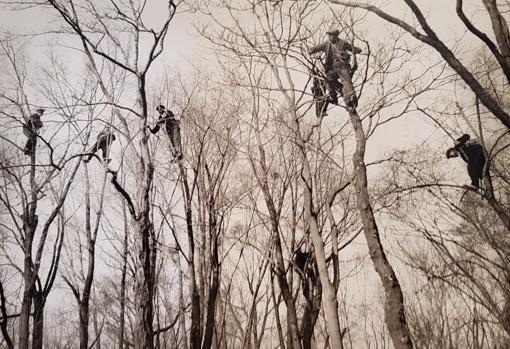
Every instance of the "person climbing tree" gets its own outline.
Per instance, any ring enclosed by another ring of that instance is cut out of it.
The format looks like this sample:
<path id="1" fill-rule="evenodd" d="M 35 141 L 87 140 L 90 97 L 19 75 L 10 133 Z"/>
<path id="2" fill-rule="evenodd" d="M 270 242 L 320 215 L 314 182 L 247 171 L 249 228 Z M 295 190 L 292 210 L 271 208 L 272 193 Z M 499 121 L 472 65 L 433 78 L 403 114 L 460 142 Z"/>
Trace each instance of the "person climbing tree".
<path id="1" fill-rule="evenodd" d="M 361 49 L 357 48 L 338 38 L 339 32 L 337 29 L 331 29 L 327 32 L 328 40 L 323 43 L 311 48 L 308 53 L 311 55 L 320 52 L 325 52 L 324 62 L 325 74 L 326 72 L 327 87 L 329 94 L 329 102 L 333 104 L 338 104 L 338 98 L 337 92 L 338 90 L 343 97 L 343 84 L 339 82 L 339 78 L 344 82 L 346 78 L 350 80 L 353 74 L 354 73 L 350 64 L 351 54 L 347 51 L 351 51 L 355 54 L 361 53 Z M 351 106 L 356 104 L 356 95 L 349 90 L 348 103 Z"/>
<path id="2" fill-rule="evenodd" d="M 155 127 L 151 129 L 151 133 L 155 134 L 160 131 L 161 124 L 165 124 L 166 130 L 168 135 L 170 139 L 173 155 L 175 159 L 180 160 L 183 158 L 180 131 L 180 127 L 179 122 L 172 111 L 166 109 L 164 105 L 159 105 L 156 109 L 160 114 L 159 118 Z"/>
<path id="3" fill-rule="evenodd" d="M 108 158 L 110 149 L 112 143 L 116 138 L 115 134 L 108 128 L 107 128 L 98 134 L 96 142 L 90 152 L 88 158 L 83 162 L 87 163 L 90 161 L 97 151 L 102 150 L 102 158 L 105 163 L 109 163 L 111 160 Z"/>
<path id="4" fill-rule="evenodd" d="M 457 157 L 460 155 L 463 160 L 467 163 L 467 168 L 471 181 L 472 186 L 478 189 L 484 175 L 484 168 L 486 160 L 482 145 L 480 145 L 476 139 L 470 139 L 470 134 L 465 134 L 457 139 L 453 148 L 448 148 L 446 155 L 448 159 Z"/>
<path id="5" fill-rule="evenodd" d="M 37 138 L 40 130 L 43 126 L 41 118 L 45 110 L 43 109 L 37 109 L 35 114 L 31 115 L 26 125 L 23 126 L 23 133 L 27 136 L 27 140 L 26 144 L 24 148 L 24 154 L 30 156 L 34 154 L 36 149 L 37 142 Z"/>
<path id="6" fill-rule="evenodd" d="M 315 269 L 315 262 L 311 253 L 306 251 L 302 251 L 300 247 L 295 251 L 294 258 L 294 265 L 302 276 L 305 278 L 309 278 L 314 283 L 317 274 L 314 269 Z"/>

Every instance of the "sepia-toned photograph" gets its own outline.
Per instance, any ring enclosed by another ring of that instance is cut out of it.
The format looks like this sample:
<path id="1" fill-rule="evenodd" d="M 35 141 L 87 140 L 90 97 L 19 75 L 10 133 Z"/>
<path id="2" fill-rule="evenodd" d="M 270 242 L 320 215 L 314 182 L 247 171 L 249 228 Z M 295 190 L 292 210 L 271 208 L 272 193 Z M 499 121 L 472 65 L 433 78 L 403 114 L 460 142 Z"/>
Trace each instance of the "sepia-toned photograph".
<path id="1" fill-rule="evenodd" d="M 510 0 L 1 0 L 0 13 L 0 348 L 14 349 L 509 349 L 510 337 Z"/>

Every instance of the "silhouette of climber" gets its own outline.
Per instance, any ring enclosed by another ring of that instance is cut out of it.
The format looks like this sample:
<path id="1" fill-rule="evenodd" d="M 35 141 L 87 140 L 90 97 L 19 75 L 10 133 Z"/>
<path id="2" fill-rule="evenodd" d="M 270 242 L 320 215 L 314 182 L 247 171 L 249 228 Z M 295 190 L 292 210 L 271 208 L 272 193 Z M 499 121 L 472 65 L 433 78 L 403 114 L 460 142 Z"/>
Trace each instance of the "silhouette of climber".
<path id="1" fill-rule="evenodd" d="M 453 148 L 449 148 L 445 154 L 448 159 L 460 156 L 467 164 L 467 168 L 468 174 L 471 180 L 471 185 L 476 188 L 479 188 L 484 175 L 484 168 L 486 161 L 482 145 L 481 145 L 474 139 L 470 139 L 470 135 L 466 134 L 457 139 Z"/>
<path id="2" fill-rule="evenodd" d="M 37 138 L 40 130 L 43 126 L 41 118 L 45 110 L 43 109 L 37 109 L 35 114 L 32 114 L 27 122 L 27 124 L 23 126 L 23 132 L 27 137 L 27 141 L 24 148 L 24 154 L 30 156 L 34 154 L 36 149 L 37 142 Z"/>
<path id="3" fill-rule="evenodd" d="M 175 159 L 180 160 L 183 158 L 181 141 L 180 128 L 179 122 L 172 111 L 166 109 L 164 105 L 159 105 L 156 109 L 160 115 L 156 125 L 154 128 L 150 129 L 151 133 L 156 134 L 160 129 L 162 124 L 165 124 L 166 131 L 170 139 L 173 155 Z"/>
<path id="4" fill-rule="evenodd" d="M 304 278 L 308 278 L 314 281 L 316 277 L 315 266 L 315 262 L 311 253 L 306 251 L 302 251 L 300 247 L 295 253 L 294 258 L 294 264 Z"/>
<path id="5" fill-rule="evenodd" d="M 112 143 L 116 138 L 114 133 L 107 128 L 98 134 L 96 142 L 93 147 L 90 151 L 88 158 L 83 162 L 87 163 L 91 160 L 95 153 L 100 150 L 102 151 L 102 158 L 105 163 L 109 163 L 111 161 L 108 157 L 110 148 Z"/>

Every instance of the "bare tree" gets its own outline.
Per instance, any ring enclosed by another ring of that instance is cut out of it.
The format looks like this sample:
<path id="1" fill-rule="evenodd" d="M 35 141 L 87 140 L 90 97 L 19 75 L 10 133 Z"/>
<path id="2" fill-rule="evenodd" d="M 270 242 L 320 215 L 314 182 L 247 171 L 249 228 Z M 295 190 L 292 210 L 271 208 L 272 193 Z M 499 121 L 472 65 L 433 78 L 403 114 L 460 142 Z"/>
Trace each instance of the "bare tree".
<path id="1" fill-rule="evenodd" d="M 33 315 L 32 348 L 43 348 L 44 309 L 48 295 L 54 283 L 58 268 L 65 228 L 65 218 L 62 212 L 65 201 L 70 191 L 80 163 L 79 155 L 69 155 L 68 151 L 78 147 L 71 147 L 69 140 L 72 134 L 59 134 L 59 130 L 50 127 L 48 131 L 35 136 L 42 147 L 37 147 L 37 142 L 35 142 L 27 165 L 14 151 L 16 144 L 8 138 L 6 134 L 2 135 L 3 140 L 7 141 L 11 149 L 6 149 L 1 161 L 2 175 L 6 185 L 2 191 L 1 201 L 8 213 L 12 238 L 21 249 L 24 255 L 22 266 L 18 267 L 15 260 L 7 255 L 11 265 L 22 275 L 23 293 L 19 318 L 18 347 L 28 349 L 30 334 L 30 316 Z M 13 95 L 6 94 L 1 97 L 7 103 L 4 114 L 7 124 L 15 125 L 17 129 L 27 124 L 31 114 L 32 105 L 29 101 L 27 90 L 35 88 L 27 80 L 26 62 L 13 41 L 8 38 L 2 42 L 2 52 L 10 63 L 13 85 L 9 88 Z M 52 146 L 50 140 L 58 136 L 68 137 L 64 148 L 57 149 Z M 43 266 L 43 258 L 48 250 L 46 241 L 54 237 L 54 243 L 48 264 Z M 51 209 L 39 220 L 39 205 L 52 205 Z M 54 221 L 57 220 L 57 227 L 53 236 Z M 39 93 L 43 96 L 44 90 L 39 87 Z M 14 193 L 19 199 L 13 198 Z"/>
<path id="2" fill-rule="evenodd" d="M 137 258 L 136 273 L 136 321 L 134 341 L 135 348 L 153 348 L 153 332 L 154 267 L 153 262 L 156 252 L 153 248 L 153 225 L 151 221 L 151 209 L 150 194 L 153 184 L 154 166 L 149 149 L 149 134 L 147 126 L 148 117 L 147 82 L 147 73 L 164 48 L 163 44 L 171 21 L 175 13 L 177 5 L 172 1 L 167 2 L 167 16 L 157 31 L 146 25 L 142 17 L 146 10 L 144 2 L 132 2 L 128 4 L 113 3 L 105 7 L 97 5 L 92 1 L 71 2 L 49 1 L 51 5 L 81 42 L 86 56 L 103 93 L 111 105 L 115 106 L 114 110 L 123 127 L 123 135 L 127 138 L 128 149 L 137 166 L 134 178 L 137 190 L 132 195 L 117 182 L 117 172 L 109 170 L 112 175 L 112 181 L 115 187 L 127 202 L 132 221 L 136 229 L 135 249 Z M 118 104 L 98 68 L 96 60 L 110 64 L 129 76 L 137 84 L 134 91 L 137 101 L 136 108 L 131 108 L 131 102 L 126 108 Z M 135 149 L 135 144 L 125 116 L 121 116 L 121 110 L 138 117 L 137 139 L 139 148 Z M 128 33 L 131 42 L 123 46 L 117 37 Z M 150 45 L 142 47 L 141 42 L 150 38 Z M 134 47 L 134 54 L 128 51 Z"/>
<path id="3" fill-rule="evenodd" d="M 430 46 L 440 54 L 448 64 L 473 92 L 486 108 L 508 128 L 510 128 L 510 116 L 503 106 L 483 87 L 475 76 L 460 60 L 457 56 L 439 37 L 428 22 L 425 16 L 416 3 L 412 0 L 404 0 L 418 22 L 423 34 L 417 27 L 391 15 L 377 7 L 366 3 L 337 0 L 330 0 L 331 4 L 336 4 L 344 6 L 363 9 L 372 12 L 384 20 L 389 22 L 403 29 L 417 39 Z M 497 44 L 492 41 L 487 34 L 484 33 L 471 22 L 463 12 L 463 0 L 456 0 L 456 10 L 457 14 L 470 32 L 481 40 L 482 43 L 488 47 L 496 59 L 499 66 L 504 73 L 508 82 L 510 83 L 510 62 L 508 58 L 508 52 L 510 52 L 510 45 L 508 25 L 500 11 L 495 0 L 484 0 L 482 1 L 488 12 L 492 23 L 493 33 L 497 40 Z"/>
<path id="4" fill-rule="evenodd" d="M 77 271 L 79 278 L 83 280 L 83 288 L 74 280 L 73 276 L 68 276 L 62 275 L 65 281 L 70 288 L 77 301 L 79 309 L 79 326 L 80 348 L 89 348 L 89 330 L 90 308 L 90 301 L 95 269 L 95 248 L 102 215 L 103 214 L 104 194 L 106 183 L 106 170 L 104 173 L 99 194 L 99 202 L 96 209 L 94 220 L 92 222 L 91 205 L 91 187 L 89 171 L 85 163 L 84 169 L 85 187 L 85 247 L 87 262 L 87 266 L 86 271 L 82 270 Z M 80 240 L 79 252 L 83 251 Z M 80 255 L 79 258 L 81 260 L 85 257 Z"/>

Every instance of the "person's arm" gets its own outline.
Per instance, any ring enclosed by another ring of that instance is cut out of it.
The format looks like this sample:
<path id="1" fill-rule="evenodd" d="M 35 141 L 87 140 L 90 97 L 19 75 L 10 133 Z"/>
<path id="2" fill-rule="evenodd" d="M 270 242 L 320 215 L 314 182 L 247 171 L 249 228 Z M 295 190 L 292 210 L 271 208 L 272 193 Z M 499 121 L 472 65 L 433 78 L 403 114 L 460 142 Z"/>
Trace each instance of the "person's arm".
<path id="1" fill-rule="evenodd" d="M 325 51 L 327 46 L 327 42 L 323 42 L 325 43 L 320 44 L 309 49 L 308 53 L 310 54 L 310 55 L 318 52 Z"/>
<path id="2" fill-rule="evenodd" d="M 159 118 L 158 119 L 154 128 L 151 128 L 149 127 L 151 133 L 154 134 L 158 133 L 161 127 L 161 123 L 162 125 L 165 121 L 165 119 L 164 115 L 166 114 L 160 114 Z"/>
<path id="3" fill-rule="evenodd" d="M 154 134 L 158 133 L 160 129 L 160 125 L 159 124 L 155 124 L 157 125 L 153 128 L 151 128 L 149 127 L 151 133 Z"/>
<path id="4" fill-rule="evenodd" d="M 467 163 L 469 160 L 468 153 L 468 149 L 464 145 L 460 145 L 457 149 L 457 145 L 456 144 L 456 148 L 459 152 L 461 158 Z"/>
<path id="5" fill-rule="evenodd" d="M 470 138 L 471 137 L 467 134 L 465 134 L 457 139 L 456 139 L 454 148 L 458 150 L 460 150 L 461 146 L 462 148 Z"/>
<path id="6" fill-rule="evenodd" d="M 343 45 L 344 49 L 353 52 L 354 54 L 358 54 L 362 52 L 362 50 L 360 48 L 353 46 L 349 43 L 345 41 L 343 41 Z"/>

